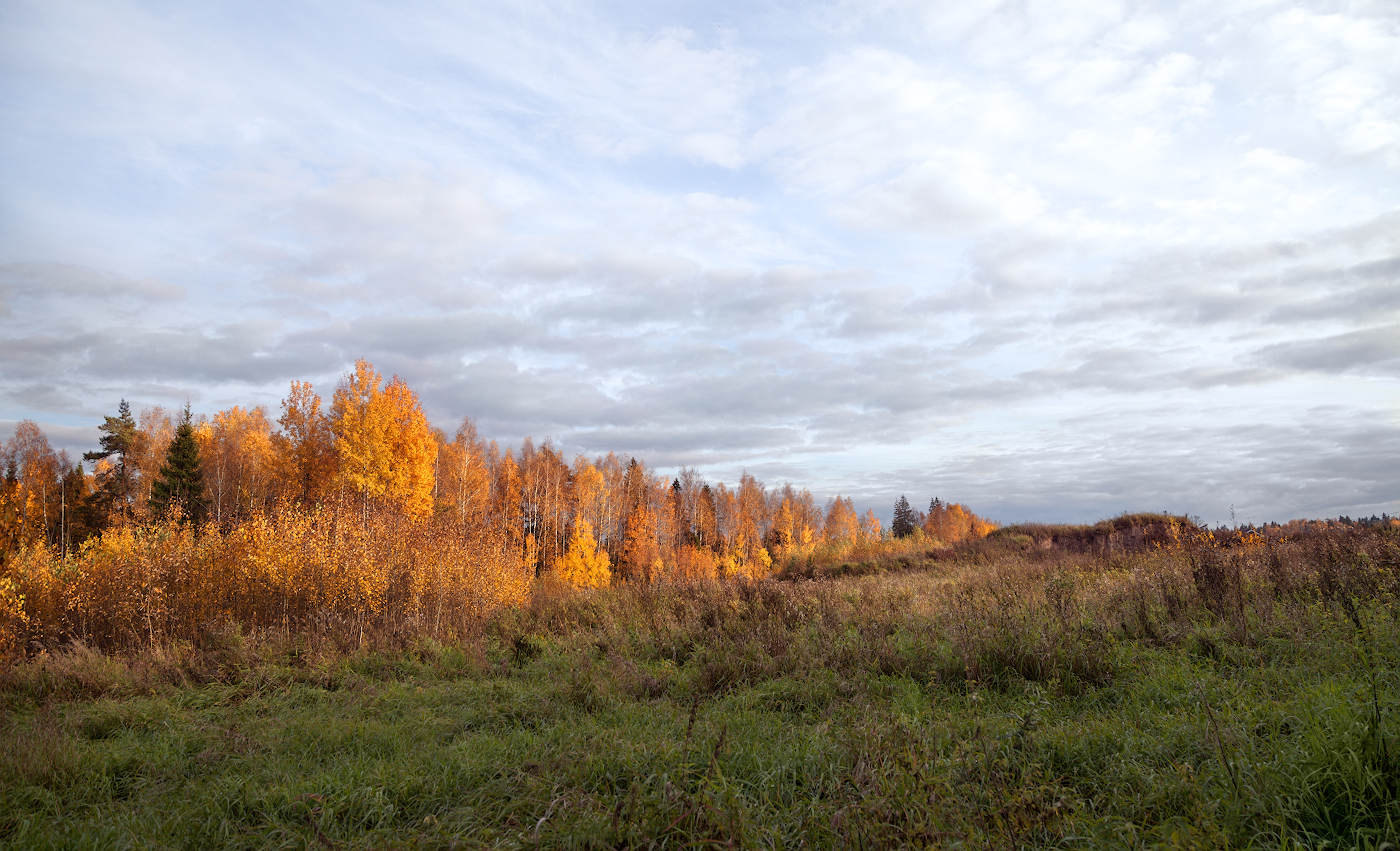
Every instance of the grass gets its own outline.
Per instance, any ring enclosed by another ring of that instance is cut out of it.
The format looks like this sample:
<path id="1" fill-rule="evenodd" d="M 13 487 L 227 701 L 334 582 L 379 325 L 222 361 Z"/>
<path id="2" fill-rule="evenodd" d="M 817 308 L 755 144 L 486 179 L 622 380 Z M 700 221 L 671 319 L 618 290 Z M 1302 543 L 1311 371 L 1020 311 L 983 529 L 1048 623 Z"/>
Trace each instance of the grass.
<path id="1" fill-rule="evenodd" d="M 223 629 L 196 644 L 174 644 L 118 659 L 77 647 L 31 659 L 5 672 L 0 702 L 0 845 L 16 848 L 706 848 L 1383 848 L 1400 834 L 1398 734 L 1400 615 L 1394 584 L 1396 541 L 1385 535 L 1320 544 L 1090 555 L 1006 538 L 851 572 L 815 565 L 817 580 L 618 588 L 589 592 L 540 585 L 527 606 L 498 614 L 474 640 L 449 646 L 423 639 L 347 652 L 294 636 Z"/>

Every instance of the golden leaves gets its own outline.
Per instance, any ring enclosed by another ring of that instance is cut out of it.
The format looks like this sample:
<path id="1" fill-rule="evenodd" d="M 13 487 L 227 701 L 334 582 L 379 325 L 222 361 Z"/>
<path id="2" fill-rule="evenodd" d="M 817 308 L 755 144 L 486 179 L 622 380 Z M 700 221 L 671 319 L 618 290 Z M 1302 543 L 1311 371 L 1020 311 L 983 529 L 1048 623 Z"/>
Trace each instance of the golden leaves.
<path id="1" fill-rule="evenodd" d="M 340 459 L 340 480 L 345 486 L 369 499 L 386 499 L 414 519 L 431 516 L 433 504 L 434 466 L 438 446 L 415 393 L 397 376 L 381 391 L 382 378 L 366 360 L 356 361 L 355 370 L 344 377 L 333 398 L 330 428 L 336 439 L 335 447 Z"/>
<path id="2" fill-rule="evenodd" d="M 610 560 L 607 553 L 599 550 L 592 528 L 587 520 L 580 519 L 575 521 L 573 532 L 569 541 L 567 552 L 555 562 L 554 569 L 561 578 L 575 586 L 594 588 L 607 586 L 611 580 Z"/>

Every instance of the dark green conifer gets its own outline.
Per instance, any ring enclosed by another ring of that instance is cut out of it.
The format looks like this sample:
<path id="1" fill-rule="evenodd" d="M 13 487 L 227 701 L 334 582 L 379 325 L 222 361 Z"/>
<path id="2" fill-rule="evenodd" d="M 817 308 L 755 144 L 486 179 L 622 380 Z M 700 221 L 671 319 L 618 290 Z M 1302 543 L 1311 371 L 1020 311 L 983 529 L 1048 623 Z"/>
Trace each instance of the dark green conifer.
<path id="1" fill-rule="evenodd" d="M 101 451 L 83 453 L 84 461 L 106 460 L 117 456 L 111 467 L 98 473 L 97 487 L 80 509 L 89 520 L 93 531 L 99 531 L 117 518 L 124 518 L 129 514 L 131 500 L 135 490 L 134 475 L 128 462 L 138 436 L 137 425 L 131 414 L 128 402 L 122 398 L 117 417 L 106 416 L 99 430 L 104 433 L 100 439 Z"/>
<path id="2" fill-rule="evenodd" d="M 202 522 L 206 512 L 206 506 L 198 446 L 192 421 L 190 408 L 187 403 L 183 417 L 168 450 L 166 461 L 152 487 L 150 507 L 155 517 L 164 519 L 173 509 L 177 509 L 182 522 Z"/>
<path id="3" fill-rule="evenodd" d="M 906 496 L 902 495 L 895 505 L 891 528 L 891 532 L 895 538 L 903 538 L 912 535 L 918 525 L 913 511 L 908 502 Z"/>

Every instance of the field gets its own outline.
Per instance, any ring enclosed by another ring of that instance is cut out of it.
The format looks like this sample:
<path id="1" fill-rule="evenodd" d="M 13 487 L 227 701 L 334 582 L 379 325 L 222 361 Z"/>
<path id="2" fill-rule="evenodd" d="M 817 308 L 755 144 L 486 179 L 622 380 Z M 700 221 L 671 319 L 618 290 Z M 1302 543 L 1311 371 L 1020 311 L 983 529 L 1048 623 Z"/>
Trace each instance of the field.
<path id="1" fill-rule="evenodd" d="M 629 585 L 593 590 L 538 583 L 525 606 L 500 610 L 471 638 L 443 645 L 425 637 L 346 645 L 324 637 L 221 625 L 194 641 L 172 641 L 114 657 L 75 644 L 13 664 L 0 686 L 0 845 L 16 848 L 827 848 L 1382 848 L 1400 835 L 1400 574 L 1400 540 L 1393 530 L 1328 529 L 1287 540 L 1240 536 L 1167 546 L 1129 525 L 1097 531 L 1015 526 L 951 549 L 899 546 L 865 562 L 790 563 L 776 579 Z"/>

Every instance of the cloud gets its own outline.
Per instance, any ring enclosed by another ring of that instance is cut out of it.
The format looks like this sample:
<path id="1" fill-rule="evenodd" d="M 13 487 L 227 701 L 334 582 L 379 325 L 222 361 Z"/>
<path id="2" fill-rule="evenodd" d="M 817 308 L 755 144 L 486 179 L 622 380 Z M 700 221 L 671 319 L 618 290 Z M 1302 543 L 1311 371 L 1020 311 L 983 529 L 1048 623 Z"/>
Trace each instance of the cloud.
<path id="1" fill-rule="evenodd" d="M 1078 521 L 1105 518 L 1127 511 L 1171 511 L 1199 515 L 1208 523 L 1228 523 L 1232 506 L 1238 523 L 1338 515 L 1365 516 L 1393 509 L 1397 497 L 1393 484 L 1399 472 L 1400 426 L 1374 415 L 1361 417 L 1324 406 L 1290 420 L 1268 424 L 1206 423 L 1194 424 L 1115 423 L 1093 430 L 1057 428 L 1042 445 L 1011 450 L 991 448 L 959 455 L 934 465 L 873 472 L 855 493 L 872 502 L 891 504 L 901 491 L 917 504 L 936 495 L 965 502 L 975 511 L 1008 522 L 1025 520 Z"/>
<path id="2" fill-rule="evenodd" d="M 1252 150 L 1245 156 L 1243 162 L 1245 166 L 1257 169 L 1275 175 L 1287 176 L 1301 173 L 1308 168 L 1309 164 L 1298 158 L 1289 156 L 1267 148 L 1259 147 Z"/>
<path id="3" fill-rule="evenodd" d="M 1003 224 L 1018 225 L 1031 221 L 1047 209 L 1047 202 L 1034 187 L 1013 173 L 998 173 L 977 155 L 961 151 L 950 151 L 910 166 L 890 180 L 861 189 L 836 208 L 836 215 L 857 226 L 908 228 L 915 231 L 942 230 L 976 230 L 989 225 Z"/>
<path id="4" fill-rule="evenodd" d="M 1270 345 L 1259 350 L 1258 359 L 1267 364 L 1302 370 L 1329 372 L 1341 372 L 1367 368 L 1378 373 L 1393 376 L 1400 374 L 1400 324 L 1349 332 L 1318 338 Z"/>
<path id="5" fill-rule="evenodd" d="M 114 273 L 71 264 L 53 263 L 7 263 L 0 266 L 0 311 L 9 311 L 8 305 L 20 299 L 32 300 L 79 299 L 91 302 L 127 302 L 133 304 L 176 301 L 185 297 L 187 288 L 153 278 L 129 278 Z"/>
<path id="6" fill-rule="evenodd" d="M 1270 17 L 1264 29 L 1273 49 L 1273 59 L 1291 78 L 1295 98 L 1328 131 L 1340 152 L 1356 155 L 1392 148 L 1400 141 L 1400 97 L 1392 83 L 1400 71 L 1400 33 L 1395 30 L 1393 16 L 1386 14 L 1370 15 L 1363 9 L 1347 14 L 1329 14 L 1295 6 Z"/>

